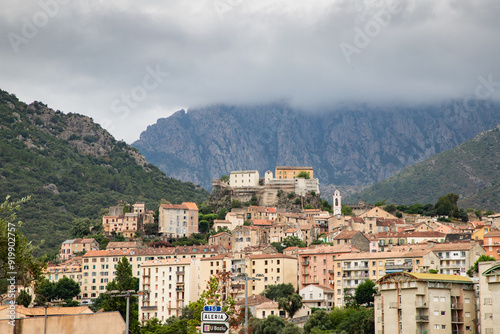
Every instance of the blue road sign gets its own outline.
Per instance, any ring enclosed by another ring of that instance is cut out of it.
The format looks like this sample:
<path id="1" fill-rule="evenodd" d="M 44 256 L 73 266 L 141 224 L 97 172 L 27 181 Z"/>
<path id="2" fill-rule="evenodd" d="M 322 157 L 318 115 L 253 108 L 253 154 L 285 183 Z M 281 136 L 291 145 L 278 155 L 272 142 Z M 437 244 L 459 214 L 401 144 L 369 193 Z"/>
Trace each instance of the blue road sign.
<path id="1" fill-rule="evenodd" d="M 204 312 L 221 312 L 222 310 L 221 306 L 209 305 L 205 305 L 204 308 Z"/>

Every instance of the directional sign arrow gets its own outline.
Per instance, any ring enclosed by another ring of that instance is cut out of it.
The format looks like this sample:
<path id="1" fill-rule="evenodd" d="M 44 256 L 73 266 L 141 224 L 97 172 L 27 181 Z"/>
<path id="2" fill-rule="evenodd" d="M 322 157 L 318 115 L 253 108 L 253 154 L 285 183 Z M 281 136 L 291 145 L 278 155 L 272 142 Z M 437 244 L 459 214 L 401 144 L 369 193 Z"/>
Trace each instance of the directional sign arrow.
<path id="1" fill-rule="evenodd" d="M 201 321 L 214 322 L 224 322 L 230 317 L 224 312 L 202 312 L 201 315 Z"/>
<path id="2" fill-rule="evenodd" d="M 227 323 L 208 323 L 202 322 L 202 333 L 224 333 L 228 332 L 229 328 L 229 324 Z"/>

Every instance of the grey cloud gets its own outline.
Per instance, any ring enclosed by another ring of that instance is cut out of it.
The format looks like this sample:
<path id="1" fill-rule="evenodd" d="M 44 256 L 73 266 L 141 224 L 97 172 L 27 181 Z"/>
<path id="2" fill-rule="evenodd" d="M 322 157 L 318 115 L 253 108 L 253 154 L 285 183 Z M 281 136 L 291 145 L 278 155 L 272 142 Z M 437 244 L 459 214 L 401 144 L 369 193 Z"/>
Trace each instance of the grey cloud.
<path id="1" fill-rule="evenodd" d="M 491 74 L 495 82 L 500 82 L 498 59 L 500 49 L 499 26 L 500 3 L 496 1 L 444 1 L 418 0 L 401 2 L 402 11 L 390 16 L 390 22 L 373 31 L 366 46 L 356 47 L 355 39 L 359 31 L 368 36 L 367 27 L 378 28 L 374 25 L 381 10 L 387 11 L 392 1 L 251 1 L 222 0 L 218 1 L 78 1 L 61 4 L 56 14 L 25 44 L 20 44 L 18 53 L 14 52 L 8 37 L 11 32 L 22 36 L 23 18 L 32 20 L 34 14 L 42 10 L 40 3 L 50 3 L 57 0 L 24 3 L 12 0 L 4 0 L 6 9 L 0 15 L 0 88 L 15 94 L 24 101 L 40 100 L 57 109 L 89 115 L 109 129 L 118 138 L 132 142 L 146 126 L 178 109 L 215 103 L 259 103 L 283 100 L 303 109 L 336 105 L 340 103 L 385 102 L 418 103 L 465 97 L 474 94 L 480 78 Z M 154 89 L 144 81 L 149 69 L 158 67 L 169 74 Z M 340 46 L 342 42 L 358 48 L 348 63 Z M 129 109 L 126 114 L 112 107 L 116 100 Z M 136 93 L 132 106 L 127 106 L 123 97 Z M 500 95 L 496 90 L 489 97 L 498 99 Z"/>

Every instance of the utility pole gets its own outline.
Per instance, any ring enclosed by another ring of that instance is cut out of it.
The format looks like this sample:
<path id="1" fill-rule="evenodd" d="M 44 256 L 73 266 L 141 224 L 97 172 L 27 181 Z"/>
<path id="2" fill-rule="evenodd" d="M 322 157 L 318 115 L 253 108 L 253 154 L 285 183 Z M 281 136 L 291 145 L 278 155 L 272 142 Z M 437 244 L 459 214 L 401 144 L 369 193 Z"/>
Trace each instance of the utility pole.
<path id="1" fill-rule="evenodd" d="M 245 334 L 248 334 L 248 283 L 249 279 L 251 281 L 260 280 L 260 278 L 253 277 L 249 277 L 248 274 L 244 273 L 240 273 L 233 278 L 236 280 L 241 280 L 245 281 Z M 262 274 L 258 274 L 255 276 L 261 277 L 265 276 Z"/>
<path id="2" fill-rule="evenodd" d="M 125 297 L 126 299 L 126 333 L 128 334 L 129 332 L 129 315 L 130 301 L 130 297 L 135 297 L 140 296 L 145 293 L 147 293 L 150 291 L 144 291 L 126 290 L 127 291 L 111 290 L 113 291 L 108 291 L 104 293 L 110 295 L 110 297 Z"/>

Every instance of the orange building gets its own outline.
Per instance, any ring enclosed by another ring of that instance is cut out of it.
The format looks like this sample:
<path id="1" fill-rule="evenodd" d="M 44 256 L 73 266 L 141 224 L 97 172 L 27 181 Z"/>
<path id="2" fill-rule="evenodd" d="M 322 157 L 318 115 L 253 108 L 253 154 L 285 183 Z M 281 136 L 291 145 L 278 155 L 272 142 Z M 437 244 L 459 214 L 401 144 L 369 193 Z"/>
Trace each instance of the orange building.
<path id="1" fill-rule="evenodd" d="M 489 255 L 493 257 L 498 260 L 500 260 L 500 231 L 496 231 L 485 234 L 483 238 L 483 247 L 486 251 L 486 255 Z"/>
<path id="2" fill-rule="evenodd" d="M 275 169 L 275 178 L 278 179 L 294 179 L 298 176 L 300 172 L 304 172 L 309 173 L 310 178 L 312 179 L 313 177 L 313 168 L 311 167 L 297 167 L 281 166 L 277 166 Z"/>

